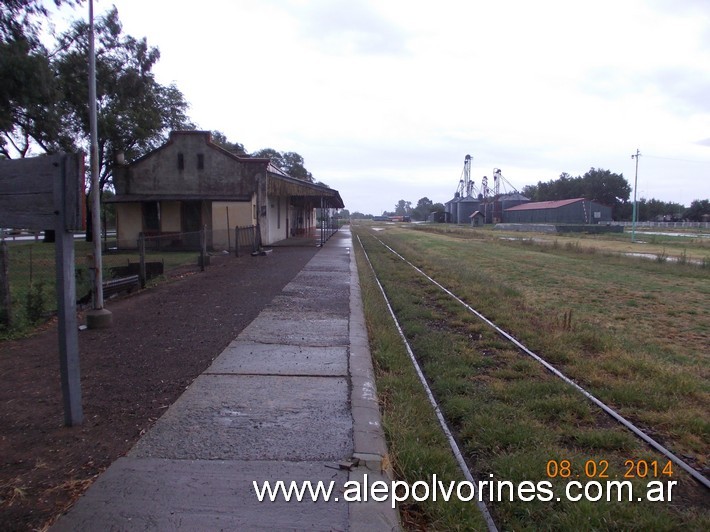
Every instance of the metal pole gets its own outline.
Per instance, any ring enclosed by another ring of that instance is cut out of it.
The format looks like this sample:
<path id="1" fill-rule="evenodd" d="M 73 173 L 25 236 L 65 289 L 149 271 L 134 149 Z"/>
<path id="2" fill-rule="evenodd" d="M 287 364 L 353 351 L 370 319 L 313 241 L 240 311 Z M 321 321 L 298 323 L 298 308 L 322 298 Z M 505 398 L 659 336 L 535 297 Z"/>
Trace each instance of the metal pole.
<path id="1" fill-rule="evenodd" d="M 230 229 L 229 212 L 229 208 L 230 207 L 226 206 L 226 211 L 227 227 L 228 251 L 231 249 L 231 234 Z"/>
<path id="2" fill-rule="evenodd" d="M 89 107 L 90 129 L 90 159 L 91 181 L 91 224 L 92 230 L 94 282 L 93 287 L 93 310 L 87 314 L 87 327 L 92 328 L 110 327 L 112 323 L 111 312 L 104 310 L 102 263 L 100 204 L 98 153 L 96 78 L 96 64 L 95 60 L 93 0 L 89 0 Z"/>
<path id="3" fill-rule="evenodd" d="M 635 233 L 637 217 L 637 188 L 638 168 L 638 164 L 639 156 L 641 155 L 639 149 L 637 148 L 636 154 L 632 154 L 630 158 L 635 159 L 636 165 L 634 187 L 634 193 L 632 213 L 632 242 L 635 242 Z"/>

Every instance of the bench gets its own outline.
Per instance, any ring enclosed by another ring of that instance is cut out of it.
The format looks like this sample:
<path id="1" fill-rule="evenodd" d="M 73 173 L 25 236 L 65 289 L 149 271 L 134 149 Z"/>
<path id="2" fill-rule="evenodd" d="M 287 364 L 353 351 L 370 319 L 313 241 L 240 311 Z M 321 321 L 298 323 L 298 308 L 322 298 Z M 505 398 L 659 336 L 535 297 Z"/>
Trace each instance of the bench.
<path id="1" fill-rule="evenodd" d="M 130 276 L 122 277 L 105 281 L 102 283 L 104 299 L 123 292 L 129 293 L 133 290 L 140 287 L 140 279 L 138 275 L 132 275 Z"/>
<path id="2" fill-rule="evenodd" d="M 108 269 L 112 278 L 127 277 L 140 274 L 140 263 L 133 263 L 129 262 L 125 265 L 121 266 L 115 266 Z M 164 274 L 164 263 L 161 261 L 146 261 L 145 265 L 146 281 Z"/>

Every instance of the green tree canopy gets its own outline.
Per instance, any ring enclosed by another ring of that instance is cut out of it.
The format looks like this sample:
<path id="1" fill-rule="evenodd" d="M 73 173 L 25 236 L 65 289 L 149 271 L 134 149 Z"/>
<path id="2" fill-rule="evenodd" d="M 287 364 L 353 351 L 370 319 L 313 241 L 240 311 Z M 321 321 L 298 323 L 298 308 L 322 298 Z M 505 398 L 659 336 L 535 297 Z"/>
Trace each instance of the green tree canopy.
<path id="1" fill-rule="evenodd" d="M 431 210 L 434 202 L 427 197 L 424 197 L 419 199 L 416 206 L 412 210 L 411 215 L 413 219 L 421 221 L 426 220 Z"/>
<path id="2" fill-rule="evenodd" d="M 211 132 L 213 142 L 214 142 L 225 149 L 235 154 L 240 155 L 248 155 L 245 149 L 243 144 L 236 142 L 230 142 L 227 138 L 225 134 L 220 131 L 215 130 Z"/>
<path id="3" fill-rule="evenodd" d="M 0 151 L 5 157 L 29 155 L 33 147 L 45 152 L 88 150 L 89 136 L 88 71 L 89 27 L 86 21 L 78 20 L 58 39 L 55 52 L 51 54 L 34 37 L 15 41 L 4 39 L 0 46 Z M 164 142 L 170 130 L 195 128 L 187 116 L 188 105 L 180 90 L 174 85 L 163 86 L 155 80 L 152 69 L 160 57 L 159 49 L 147 45 L 147 40 L 124 35 L 115 6 L 96 21 L 96 68 L 100 183 L 102 190 L 110 181 L 114 158 L 121 151 L 127 159 L 135 159 Z M 27 9 L 2 10 L 3 17 L 13 17 L 19 27 L 27 27 L 32 36 L 37 32 L 22 21 L 24 17 L 47 15 L 40 1 L 12 0 L 13 4 L 23 4 Z"/>
<path id="4" fill-rule="evenodd" d="M 159 49 L 148 46 L 146 38 L 138 39 L 124 34 L 115 6 L 96 21 L 96 67 L 100 182 L 102 190 L 110 180 L 114 157 L 121 151 L 130 161 L 163 144 L 172 129 L 195 129 L 187 114 L 188 104 L 180 90 L 174 85 L 163 86 L 155 80 L 152 69 L 160 57 Z M 63 93 L 62 114 L 66 138 L 59 140 L 62 145 L 70 144 L 75 148 L 86 148 L 89 135 L 88 71 L 89 28 L 87 22 L 79 20 L 60 39 L 60 52 L 56 55 L 55 66 Z"/>
<path id="5" fill-rule="evenodd" d="M 592 168 L 582 176 L 574 177 L 567 173 L 562 173 L 558 179 L 526 186 L 522 189 L 522 194 L 534 201 L 547 201 L 569 199 L 581 197 L 612 207 L 613 217 L 617 217 L 622 206 L 627 203 L 631 192 L 631 187 L 621 174 L 612 173 L 610 170 Z"/>
<path id="6" fill-rule="evenodd" d="M 395 206 L 394 214 L 398 216 L 402 216 L 411 215 L 412 209 L 410 201 L 406 201 L 401 198 Z"/>
<path id="7" fill-rule="evenodd" d="M 265 148 L 251 154 L 254 157 L 258 157 L 269 158 L 274 165 L 290 176 L 305 181 L 313 183 L 314 179 L 311 173 L 304 167 L 304 160 L 302 156 L 295 152 L 280 152 L 272 148 Z"/>
<path id="8" fill-rule="evenodd" d="M 708 221 L 707 218 L 710 217 L 710 200 L 707 199 L 701 200 L 698 199 L 691 202 L 690 206 L 683 214 L 684 217 L 691 221 Z"/>
<path id="9" fill-rule="evenodd" d="M 40 42 L 39 33 L 48 13 L 42 0 L 4 0 L 0 5 L 0 155 L 8 159 L 13 155 L 23 157 L 29 154 L 33 142 L 39 144 L 42 150 L 49 139 L 57 134 L 59 125 L 56 119 L 56 103 L 62 99 L 57 90 L 57 86 L 48 51 Z M 53 0 L 57 6 L 64 4 L 78 4 L 79 0 Z"/>

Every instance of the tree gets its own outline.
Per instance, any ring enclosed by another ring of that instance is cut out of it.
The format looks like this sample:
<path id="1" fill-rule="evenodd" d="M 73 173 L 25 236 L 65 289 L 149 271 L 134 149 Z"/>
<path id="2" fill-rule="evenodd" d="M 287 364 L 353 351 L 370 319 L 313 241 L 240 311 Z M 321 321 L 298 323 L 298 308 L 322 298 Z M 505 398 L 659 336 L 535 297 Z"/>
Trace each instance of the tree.
<path id="1" fill-rule="evenodd" d="M 264 148 L 252 154 L 253 157 L 260 157 L 269 158 L 275 166 L 290 176 L 308 182 L 313 183 L 314 179 L 311 173 L 304 167 L 304 158 L 295 152 L 280 152 L 272 148 Z"/>
<path id="2" fill-rule="evenodd" d="M 395 209 L 394 214 L 398 216 L 402 216 L 411 215 L 412 210 L 410 201 L 406 201 L 402 199 L 395 205 Z"/>
<path id="3" fill-rule="evenodd" d="M 4 0 L 0 6 L 0 154 L 6 158 L 29 155 L 33 144 L 39 144 L 41 150 L 47 151 L 46 144 L 59 132 L 59 122 L 57 118 L 57 104 L 61 99 L 50 63 L 49 53 L 39 40 L 39 32 L 48 13 L 41 0 Z M 53 0 L 58 7 L 63 4 L 76 5 L 81 0 Z"/>
<path id="4" fill-rule="evenodd" d="M 582 197 L 595 201 L 613 208 L 628 201 L 631 193 L 631 188 L 628 182 L 624 179 L 623 174 L 615 174 L 608 170 L 596 169 L 592 167 L 581 179 Z"/>
<path id="5" fill-rule="evenodd" d="M 424 197 L 418 200 L 417 205 L 412 211 L 411 216 L 416 220 L 422 221 L 427 219 L 428 216 L 432 209 L 433 203 L 428 197 Z"/>
<path id="6" fill-rule="evenodd" d="M 684 206 L 671 202 L 666 202 L 659 200 L 653 198 L 649 200 L 642 198 L 637 202 L 637 221 L 676 221 L 681 219 L 685 210 Z"/>
<path id="7" fill-rule="evenodd" d="M 684 218 L 686 218 L 691 221 L 708 221 L 703 219 L 710 217 L 710 200 L 707 199 L 701 200 L 698 199 L 691 202 L 690 206 L 683 214 Z"/>
<path id="8" fill-rule="evenodd" d="M 180 90 L 174 85 L 163 86 L 156 81 L 151 69 L 161 56 L 157 48 L 149 47 L 145 38 L 139 39 L 124 34 L 115 6 L 96 21 L 95 27 L 96 39 L 96 65 L 100 186 L 102 190 L 109 184 L 115 156 L 122 152 L 128 160 L 137 158 L 165 142 L 170 131 L 176 129 L 195 129 L 187 114 L 188 104 Z M 88 93 L 88 67 L 89 27 L 85 21 L 76 21 L 60 39 L 58 52 L 54 64 L 62 95 L 62 128 L 64 133 L 55 140 L 63 148 L 83 149 L 88 152 L 89 124 Z"/>
<path id="9" fill-rule="evenodd" d="M 0 151 L 5 158 L 24 157 L 30 155 L 33 141 L 44 151 L 48 151 L 55 138 L 59 135 L 60 125 L 58 101 L 60 97 L 47 52 L 42 46 L 31 44 L 27 39 L 0 43 L 0 112 Z"/>
<path id="10" fill-rule="evenodd" d="M 243 144 L 235 142 L 229 142 L 225 134 L 219 131 L 215 130 L 211 132 L 213 142 L 214 142 L 223 148 L 235 154 L 244 156 L 248 155 L 245 149 Z"/>
<path id="11" fill-rule="evenodd" d="M 42 0 L 4 0 L 0 6 L 0 41 L 4 42 L 16 40 L 38 41 L 38 32 L 41 27 L 43 18 L 47 17 L 48 13 Z M 75 5 L 80 4 L 83 0 L 53 0 L 57 8 L 63 4 L 68 5 Z"/>
<path id="12" fill-rule="evenodd" d="M 623 178 L 623 174 L 616 174 L 604 169 L 596 169 L 592 167 L 584 176 L 573 177 L 567 173 L 563 172 L 558 179 L 545 182 L 540 181 L 535 185 L 529 185 L 523 188 L 522 193 L 534 201 L 548 201 L 570 199 L 582 197 L 612 207 L 612 216 L 618 220 L 630 195 L 631 188 L 627 181 Z"/>

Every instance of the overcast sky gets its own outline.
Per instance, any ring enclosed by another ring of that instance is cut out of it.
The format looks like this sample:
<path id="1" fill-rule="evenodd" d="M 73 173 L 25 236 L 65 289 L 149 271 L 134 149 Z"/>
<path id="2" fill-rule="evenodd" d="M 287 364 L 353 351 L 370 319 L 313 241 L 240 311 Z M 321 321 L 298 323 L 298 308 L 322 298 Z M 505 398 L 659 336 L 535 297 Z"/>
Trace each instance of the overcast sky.
<path id="1" fill-rule="evenodd" d="M 471 176 L 477 185 L 497 167 L 515 188 L 557 178 L 563 171 L 577 177 L 594 167 L 622 173 L 633 187 L 635 167 L 631 154 L 640 149 L 637 196 L 684 203 L 710 197 L 710 0 L 598 0 L 583 2 L 564 0 L 442 0 L 424 2 L 416 0 L 94 0 L 97 15 L 116 5 L 126 33 L 146 39 L 162 53 L 154 72 L 161 83 L 175 82 L 191 105 L 190 116 L 200 129 L 219 130 L 251 152 L 265 147 L 300 153 L 315 178 L 339 190 L 348 210 L 376 214 L 392 209 L 400 198 L 415 203 L 425 196 L 436 202 L 447 202 L 456 192 L 466 153 L 473 157 Z M 74 15 L 86 17 L 89 9 L 85 3 Z"/>

